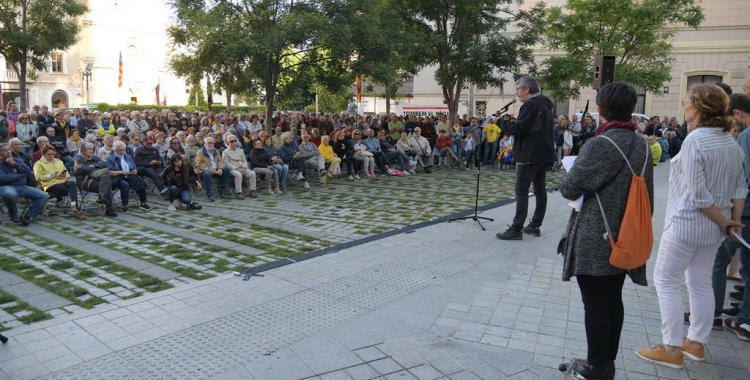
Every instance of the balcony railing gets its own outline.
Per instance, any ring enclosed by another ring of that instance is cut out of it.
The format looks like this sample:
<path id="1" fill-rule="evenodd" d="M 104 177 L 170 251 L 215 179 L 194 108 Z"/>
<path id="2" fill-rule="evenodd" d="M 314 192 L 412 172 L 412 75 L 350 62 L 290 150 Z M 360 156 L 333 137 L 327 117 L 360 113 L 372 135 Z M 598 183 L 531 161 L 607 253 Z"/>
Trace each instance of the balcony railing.
<path id="1" fill-rule="evenodd" d="M 16 81 L 18 80 L 18 76 L 15 70 L 9 69 L 7 69 L 2 72 L 3 76 L 2 75 L 2 80 L 9 81 Z"/>

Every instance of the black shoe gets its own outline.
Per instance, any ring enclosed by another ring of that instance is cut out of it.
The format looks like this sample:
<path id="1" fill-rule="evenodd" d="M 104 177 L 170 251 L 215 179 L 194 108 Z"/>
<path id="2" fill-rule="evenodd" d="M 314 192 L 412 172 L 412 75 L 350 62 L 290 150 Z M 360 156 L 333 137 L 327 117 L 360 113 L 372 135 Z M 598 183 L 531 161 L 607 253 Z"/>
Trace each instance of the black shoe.
<path id="1" fill-rule="evenodd" d="M 152 209 L 152 207 L 145 203 L 140 205 L 140 209 L 147 211 L 151 211 Z"/>
<path id="2" fill-rule="evenodd" d="M 213 202 L 216 200 L 212 197 L 210 197 L 206 200 L 209 202 Z"/>
<path id="3" fill-rule="evenodd" d="M 511 227 L 506 230 L 506 231 L 501 233 L 497 233 L 496 236 L 498 239 L 505 240 L 522 240 L 523 238 L 523 233 L 519 230 L 516 229 L 512 227 Z"/>
<path id="4" fill-rule="evenodd" d="M 20 219 L 20 224 L 23 226 L 27 226 L 29 225 L 31 220 L 25 215 L 22 215 Z"/>
<path id="5" fill-rule="evenodd" d="M 122 209 L 122 213 L 127 214 L 131 213 L 130 212 L 128 207 L 127 206 L 123 206 Z"/>
<path id="6" fill-rule="evenodd" d="M 606 366 L 598 368 L 588 363 L 588 360 L 578 360 L 574 369 L 573 368 L 574 372 L 588 380 L 606 380 L 610 379 Z"/>
<path id="7" fill-rule="evenodd" d="M 745 290 L 745 286 L 743 285 L 735 285 L 734 288 L 736 290 L 739 292 L 743 293 Z"/>
<path id="8" fill-rule="evenodd" d="M 7 343 L 9 339 L 3 335 L 1 333 L 0 336 L 0 342 L 3 342 L 1 343 L 5 344 Z"/>
<path id="9" fill-rule="evenodd" d="M 202 208 L 203 207 L 199 204 L 195 202 L 192 203 L 194 209 L 197 210 L 201 210 Z"/>
<path id="10" fill-rule="evenodd" d="M 608 360 L 605 365 L 605 369 L 607 370 L 607 375 L 608 373 L 609 380 L 613 380 L 615 377 L 616 369 L 614 360 Z"/>
<path id="11" fill-rule="evenodd" d="M 540 231 L 539 227 L 534 227 L 530 225 L 522 229 L 522 232 L 528 234 L 538 237 L 540 237 Z"/>
<path id="12" fill-rule="evenodd" d="M 106 204 L 106 198 L 99 194 L 97 199 L 96 202 L 98 204 Z"/>
<path id="13" fill-rule="evenodd" d="M 739 308 L 735 307 L 731 307 L 733 308 L 723 309 L 722 310 L 722 314 L 729 316 L 736 317 L 739 313 L 740 312 Z"/>
<path id="14" fill-rule="evenodd" d="M 729 295 L 729 300 L 738 302 L 742 302 L 743 300 L 744 293 L 742 292 L 731 292 Z"/>
<path id="15" fill-rule="evenodd" d="M 108 210 L 106 211 L 105 212 L 105 216 L 111 217 L 115 217 L 119 216 L 112 210 Z"/>
<path id="16" fill-rule="evenodd" d="M 16 224 L 21 224 L 21 218 L 17 215 L 11 215 L 10 218 L 11 221 Z"/>
<path id="17" fill-rule="evenodd" d="M 432 172 L 430 168 L 431 167 L 427 167 L 425 168 L 424 169 L 424 173 L 429 174 Z"/>
<path id="18" fill-rule="evenodd" d="M 223 199 L 225 195 L 224 194 L 225 189 L 223 188 L 219 188 L 217 194 L 218 198 Z"/>

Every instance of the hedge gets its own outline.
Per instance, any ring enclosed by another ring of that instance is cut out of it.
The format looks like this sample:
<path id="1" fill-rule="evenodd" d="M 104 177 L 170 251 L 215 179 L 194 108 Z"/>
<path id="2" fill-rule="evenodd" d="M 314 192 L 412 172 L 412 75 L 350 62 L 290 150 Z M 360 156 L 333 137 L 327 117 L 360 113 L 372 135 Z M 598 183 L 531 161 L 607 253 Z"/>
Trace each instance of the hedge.
<path id="1" fill-rule="evenodd" d="M 161 105 L 121 104 L 113 105 L 106 103 L 96 103 L 98 112 L 109 112 L 115 110 L 124 110 L 131 111 L 135 110 L 154 109 L 160 110 L 165 109 L 169 109 L 175 112 L 180 108 L 184 108 L 187 112 L 193 112 L 197 110 L 207 112 L 207 109 L 199 109 L 191 105 L 184 106 L 172 105 L 167 106 Z M 232 106 L 232 112 L 253 113 L 265 112 L 265 106 Z M 224 105 L 214 105 L 212 108 L 213 111 L 223 111 L 227 109 Z"/>

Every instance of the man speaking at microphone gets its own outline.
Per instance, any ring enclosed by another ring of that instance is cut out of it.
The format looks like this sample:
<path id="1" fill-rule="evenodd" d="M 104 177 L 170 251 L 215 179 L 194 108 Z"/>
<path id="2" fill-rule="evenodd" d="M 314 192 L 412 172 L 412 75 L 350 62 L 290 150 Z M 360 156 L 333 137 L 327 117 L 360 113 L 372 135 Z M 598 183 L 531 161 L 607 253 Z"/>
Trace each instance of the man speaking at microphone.
<path id="1" fill-rule="evenodd" d="M 553 136 L 553 104 L 550 99 L 541 94 L 537 80 L 530 76 L 523 76 L 515 84 L 515 91 L 519 101 L 523 103 L 520 109 L 515 125 L 508 125 L 503 129 L 514 136 L 513 153 L 517 173 L 515 190 L 516 202 L 516 212 L 512 224 L 505 232 L 497 233 L 497 237 L 502 240 L 522 240 L 525 233 L 540 237 L 540 229 L 545 215 L 547 202 L 546 185 L 546 170 L 548 166 L 555 162 L 555 146 Z M 536 208 L 529 224 L 523 227 L 528 211 L 528 194 L 532 182 L 536 201 Z"/>

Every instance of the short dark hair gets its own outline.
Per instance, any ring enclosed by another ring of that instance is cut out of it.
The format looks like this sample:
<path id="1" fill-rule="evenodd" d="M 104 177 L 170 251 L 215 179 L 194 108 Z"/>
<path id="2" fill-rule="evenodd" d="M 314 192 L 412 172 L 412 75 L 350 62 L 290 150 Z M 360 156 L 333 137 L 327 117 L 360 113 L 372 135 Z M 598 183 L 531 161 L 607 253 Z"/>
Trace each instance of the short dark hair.
<path id="1" fill-rule="evenodd" d="M 730 86 L 725 83 L 721 82 L 716 82 L 718 83 L 714 83 L 714 84 L 722 89 L 727 95 L 728 96 L 732 95 L 733 92 Z"/>
<path id="2" fill-rule="evenodd" d="M 598 92 L 596 98 L 596 103 L 601 109 L 601 116 L 608 121 L 631 121 L 633 112 L 637 101 L 637 93 L 633 87 L 623 82 L 609 83 L 601 87 Z"/>

